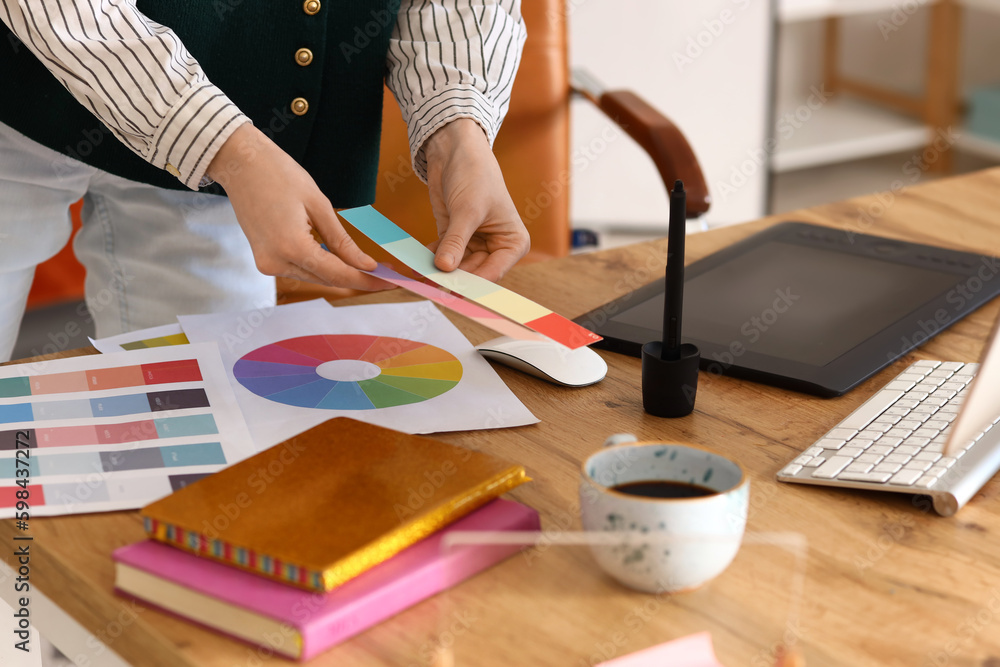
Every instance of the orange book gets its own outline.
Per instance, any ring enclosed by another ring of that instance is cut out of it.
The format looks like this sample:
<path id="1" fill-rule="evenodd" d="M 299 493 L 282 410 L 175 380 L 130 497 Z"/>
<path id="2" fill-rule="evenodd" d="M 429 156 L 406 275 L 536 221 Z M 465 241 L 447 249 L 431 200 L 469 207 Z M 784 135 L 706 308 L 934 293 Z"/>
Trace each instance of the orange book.
<path id="1" fill-rule="evenodd" d="M 489 455 L 425 437 L 410 435 L 343 417 L 330 420 L 291 439 L 221 471 L 201 479 L 142 509 L 146 531 L 152 538 L 212 559 L 309 590 L 330 591 L 527 480 L 524 467 Z"/>

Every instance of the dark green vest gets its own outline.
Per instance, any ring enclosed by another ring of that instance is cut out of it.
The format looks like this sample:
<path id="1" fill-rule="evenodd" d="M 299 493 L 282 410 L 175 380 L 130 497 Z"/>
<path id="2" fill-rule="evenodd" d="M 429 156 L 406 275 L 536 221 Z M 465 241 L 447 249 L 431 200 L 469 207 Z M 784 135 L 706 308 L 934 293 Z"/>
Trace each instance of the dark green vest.
<path id="1" fill-rule="evenodd" d="M 309 16 L 303 0 L 138 0 L 138 9 L 152 20 L 172 28 L 202 66 L 207 75 L 264 132 L 309 171 L 336 207 L 352 207 L 374 202 L 377 175 L 384 76 L 389 42 L 400 0 L 321 0 L 320 12 Z M 96 117 L 79 104 L 15 36 L 0 22 L 0 78 L 7 93 L 0 103 L 0 121 L 49 148 L 121 177 L 166 188 L 187 189 L 176 177 L 147 163 L 118 141 Z M 301 97 L 308 101 L 308 111 L 300 117 L 291 113 L 291 101 Z M 296 51 L 308 48 L 314 56 L 308 67 L 296 63 Z M 217 185 L 206 191 L 225 194 Z"/>

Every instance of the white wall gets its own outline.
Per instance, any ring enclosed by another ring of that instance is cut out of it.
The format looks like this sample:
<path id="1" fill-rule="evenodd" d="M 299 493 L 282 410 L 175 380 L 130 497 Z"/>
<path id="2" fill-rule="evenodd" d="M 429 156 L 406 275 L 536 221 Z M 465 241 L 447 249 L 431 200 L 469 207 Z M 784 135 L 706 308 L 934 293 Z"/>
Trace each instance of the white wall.
<path id="1" fill-rule="evenodd" d="M 760 217 L 765 211 L 767 165 L 756 165 L 750 157 L 765 145 L 769 109 L 772 26 L 771 0 L 616 0 L 566 0 L 569 14 L 571 66 L 586 68 L 610 89 L 627 89 L 637 93 L 668 116 L 685 132 L 703 167 L 714 201 L 706 220 L 710 225 L 735 223 Z M 635 143 L 586 102 L 576 101 L 573 108 L 574 179 L 572 189 L 571 216 L 576 227 L 665 227 L 668 217 L 667 194 L 652 163 Z"/>

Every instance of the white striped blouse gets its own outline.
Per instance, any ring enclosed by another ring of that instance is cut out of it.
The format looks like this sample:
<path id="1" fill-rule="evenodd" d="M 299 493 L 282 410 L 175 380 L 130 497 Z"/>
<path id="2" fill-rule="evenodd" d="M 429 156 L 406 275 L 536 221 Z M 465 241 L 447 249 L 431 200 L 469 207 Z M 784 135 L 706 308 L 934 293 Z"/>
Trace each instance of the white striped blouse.
<path id="1" fill-rule="evenodd" d="M 213 84 L 174 33 L 139 13 L 133 0 L 0 0 L 0 18 L 84 106 L 96 115 L 127 147 L 155 166 L 169 171 L 193 190 L 202 184 L 208 164 L 231 133 L 249 119 Z M 509 104 L 511 89 L 526 34 L 518 0 L 402 0 L 389 48 L 386 82 L 398 102 L 407 125 L 414 170 L 425 180 L 426 166 L 421 146 L 434 131 L 455 118 L 472 118 L 481 125 L 492 144 Z"/>

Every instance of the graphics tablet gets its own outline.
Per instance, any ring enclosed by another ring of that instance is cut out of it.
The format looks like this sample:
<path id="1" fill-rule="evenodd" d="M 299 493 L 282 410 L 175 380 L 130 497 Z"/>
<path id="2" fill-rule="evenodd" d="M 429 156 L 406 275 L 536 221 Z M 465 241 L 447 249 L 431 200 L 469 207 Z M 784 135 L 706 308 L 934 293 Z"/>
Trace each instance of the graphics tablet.
<path id="1" fill-rule="evenodd" d="M 690 265 L 686 268 L 683 319 L 683 340 L 701 348 L 701 369 L 824 396 L 839 396 L 1000 293 L 1000 261 L 992 257 L 900 241 L 797 222 L 786 221 Z M 575 319 L 605 338 L 594 346 L 639 357 L 644 343 L 661 338 L 664 280 L 659 280 Z"/>

